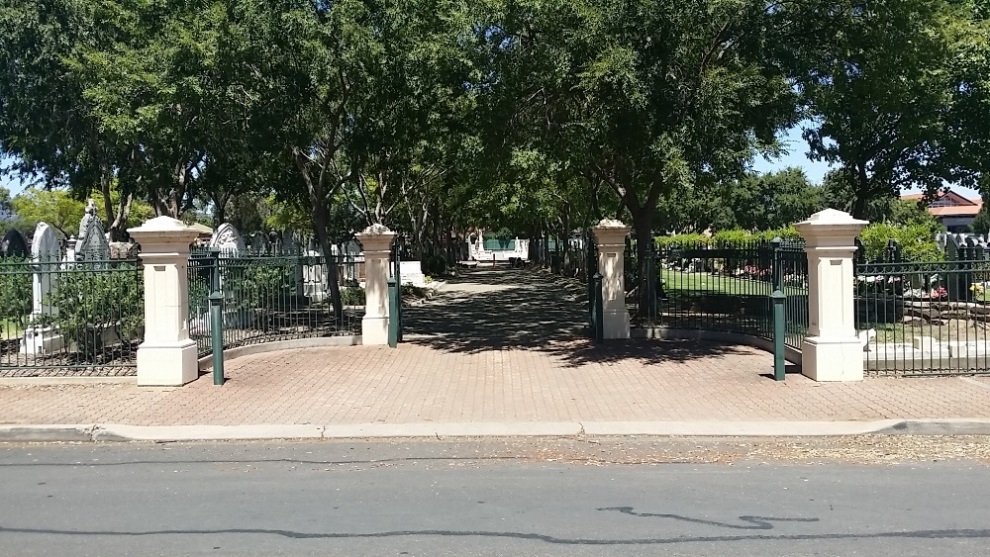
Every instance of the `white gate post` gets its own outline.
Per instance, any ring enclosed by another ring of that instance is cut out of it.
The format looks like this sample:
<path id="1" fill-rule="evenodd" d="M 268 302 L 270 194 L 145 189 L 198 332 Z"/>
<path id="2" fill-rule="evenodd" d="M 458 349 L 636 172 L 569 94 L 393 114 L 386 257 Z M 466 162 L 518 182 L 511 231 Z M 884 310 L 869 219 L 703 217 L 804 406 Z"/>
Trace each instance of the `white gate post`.
<path id="1" fill-rule="evenodd" d="M 197 344 L 189 338 L 188 321 L 188 279 L 187 272 L 190 244 L 198 237 L 198 232 L 177 220 L 163 216 L 146 222 L 140 227 L 127 230 L 132 237 L 141 247 L 140 256 L 143 266 L 144 283 L 145 327 L 144 341 L 137 350 L 137 378 L 139 386 L 181 386 L 198 378 Z"/>
<path id="2" fill-rule="evenodd" d="M 630 339 L 630 317 L 625 304 L 624 263 L 625 240 L 630 228 L 617 220 L 604 219 L 593 229 L 598 249 L 598 272 L 602 275 L 604 339 Z"/>
<path id="3" fill-rule="evenodd" d="M 388 345 L 389 316 L 387 282 L 389 274 L 389 261 L 391 245 L 396 234 L 383 225 L 377 224 L 369 227 L 355 236 L 363 247 L 365 262 L 366 294 L 366 308 L 362 323 L 362 345 Z"/>
<path id="4" fill-rule="evenodd" d="M 855 329 L 854 306 L 854 259 L 856 251 L 855 238 L 870 223 L 855 219 L 849 214 L 833 209 L 827 209 L 794 226 L 805 239 L 808 262 L 809 302 L 809 333 L 802 346 L 802 373 L 814 380 L 822 382 L 847 381 L 860 381 L 864 378 L 863 347 Z"/>

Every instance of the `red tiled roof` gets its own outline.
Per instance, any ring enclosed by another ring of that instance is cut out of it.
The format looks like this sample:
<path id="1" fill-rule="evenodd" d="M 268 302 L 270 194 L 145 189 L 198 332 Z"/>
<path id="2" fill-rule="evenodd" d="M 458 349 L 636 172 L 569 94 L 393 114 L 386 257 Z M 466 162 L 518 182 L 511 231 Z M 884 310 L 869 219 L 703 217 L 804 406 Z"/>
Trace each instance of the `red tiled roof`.
<path id="1" fill-rule="evenodd" d="M 949 198 L 958 205 L 951 206 L 927 207 L 929 213 L 937 217 L 975 217 L 980 211 L 983 205 L 983 201 L 981 197 L 973 198 L 967 198 L 951 190 L 935 198 L 937 199 Z M 922 201 L 925 194 L 917 193 L 901 195 L 901 200 L 907 200 Z"/>

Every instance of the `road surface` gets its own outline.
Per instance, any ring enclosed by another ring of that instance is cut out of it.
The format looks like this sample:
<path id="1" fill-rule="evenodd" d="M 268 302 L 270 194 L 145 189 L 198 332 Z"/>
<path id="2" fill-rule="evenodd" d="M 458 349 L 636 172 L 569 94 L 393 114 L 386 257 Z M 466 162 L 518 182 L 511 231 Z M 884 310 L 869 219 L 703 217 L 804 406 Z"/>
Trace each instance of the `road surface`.
<path id="1" fill-rule="evenodd" d="M 990 553 L 990 476 L 985 439 L 863 438 L 855 440 L 780 441 L 613 439 L 334 442 L 306 443 L 0 445 L 0 555 L 149 555 L 600 556 L 677 555 L 708 556 L 828 555 L 911 556 L 982 556 Z"/>

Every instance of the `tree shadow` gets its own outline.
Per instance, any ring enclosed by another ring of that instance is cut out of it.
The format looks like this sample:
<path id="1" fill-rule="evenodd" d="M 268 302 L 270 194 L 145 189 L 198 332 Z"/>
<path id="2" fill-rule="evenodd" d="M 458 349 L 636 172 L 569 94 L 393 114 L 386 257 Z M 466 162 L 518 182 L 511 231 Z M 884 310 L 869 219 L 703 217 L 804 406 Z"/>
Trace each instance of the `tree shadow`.
<path id="1" fill-rule="evenodd" d="M 678 362 L 743 353 L 740 348 L 711 342 L 642 340 L 607 341 L 601 344 L 591 343 L 587 314 L 587 291 L 585 286 L 572 279 L 555 276 L 536 269 L 488 269 L 467 271 L 451 278 L 435 298 L 421 305 L 406 307 L 403 311 L 403 331 L 405 342 L 416 344 L 447 352 L 470 354 L 494 350 L 517 349 L 533 350 L 563 359 L 569 368 L 591 363 L 605 363 L 634 360 L 647 364 Z"/>

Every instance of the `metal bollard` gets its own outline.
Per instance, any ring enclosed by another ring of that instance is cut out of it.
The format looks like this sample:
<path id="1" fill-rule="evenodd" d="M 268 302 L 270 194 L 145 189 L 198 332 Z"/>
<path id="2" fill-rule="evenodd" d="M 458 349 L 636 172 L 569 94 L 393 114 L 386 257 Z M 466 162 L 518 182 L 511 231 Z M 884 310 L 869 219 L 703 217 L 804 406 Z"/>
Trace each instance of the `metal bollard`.
<path id="1" fill-rule="evenodd" d="M 773 338 L 774 360 L 774 377 L 776 381 L 784 381 L 786 370 L 785 347 L 785 337 L 786 333 L 785 324 L 785 310 L 786 294 L 779 289 L 775 289 L 771 296 L 773 307 Z"/>
<path id="2" fill-rule="evenodd" d="M 392 348 L 396 348 L 399 340 L 399 323 L 397 317 L 399 312 L 400 300 L 399 301 L 400 292 L 395 278 L 389 278 L 387 283 L 389 310 L 388 337 L 388 346 Z"/>
<path id="3" fill-rule="evenodd" d="M 220 250 L 214 247 L 211 251 L 211 292 L 209 296 L 211 328 L 211 334 L 213 369 L 213 382 L 215 386 L 222 386 L 225 381 L 224 363 L 223 324 L 223 301 L 224 297 L 220 285 Z"/>
<path id="4" fill-rule="evenodd" d="M 600 343 L 604 341 L 603 290 L 603 277 L 600 273 L 596 273 L 593 278 L 594 286 L 593 333 L 594 339 L 596 343 Z"/>

